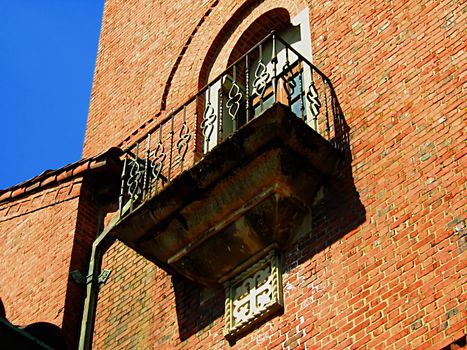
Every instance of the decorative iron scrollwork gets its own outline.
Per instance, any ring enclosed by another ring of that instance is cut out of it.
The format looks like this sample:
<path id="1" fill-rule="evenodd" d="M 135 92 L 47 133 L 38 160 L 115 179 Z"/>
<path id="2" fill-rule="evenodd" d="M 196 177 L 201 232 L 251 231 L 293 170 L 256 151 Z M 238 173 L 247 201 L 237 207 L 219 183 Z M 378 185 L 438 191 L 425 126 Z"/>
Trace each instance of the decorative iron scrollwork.
<path id="1" fill-rule="evenodd" d="M 267 70 L 267 68 L 261 60 L 260 60 L 256 69 L 255 74 L 255 80 L 253 81 L 254 91 L 258 96 L 263 97 L 268 82 L 270 78 L 270 74 Z"/>
<path id="2" fill-rule="evenodd" d="M 134 198 L 141 194 L 142 190 L 143 170 L 141 169 L 141 165 L 138 160 L 138 158 L 133 158 L 130 160 L 129 167 L 128 178 L 127 183 L 128 193 L 131 198 Z"/>
<path id="3" fill-rule="evenodd" d="M 179 157 L 180 161 L 183 162 L 185 158 L 188 149 L 188 145 L 191 138 L 191 134 L 188 126 L 186 122 L 184 121 L 180 130 L 179 135 L 179 139 L 176 144 L 177 150 Z"/>
<path id="4" fill-rule="evenodd" d="M 283 77 L 284 83 L 284 89 L 286 90 L 287 96 L 289 100 L 291 99 L 294 93 L 297 86 L 295 79 L 294 81 L 294 76 L 290 67 L 289 63 L 287 62 L 283 67 L 283 71 L 288 73 L 286 73 Z"/>
<path id="5" fill-rule="evenodd" d="M 241 102 L 243 96 L 238 85 L 234 80 L 229 91 L 229 98 L 226 104 L 230 116 L 231 116 L 232 120 L 236 120 L 236 118 L 238 111 L 240 107 L 240 100 Z"/>
<path id="6" fill-rule="evenodd" d="M 150 155 L 151 161 L 150 165 L 151 175 L 151 181 L 153 182 L 157 182 L 161 175 L 164 166 L 164 162 L 167 156 L 165 152 L 165 148 L 161 140 L 160 140 L 157 145 L 154 151 L 152 151 Z"/>
<path id="7" fill-rule="evenodd" d="M 321 101 L 320 103 L 319 98 L 317 90 L 315 86 L 314 82 L 312 82 L 309 87 L 308 91 L 306 95 L 308 101 L 310 106 L 310 109 L 314 117 L 317 117 L 319 114 L 321 106 Z"/>
<path id="8" fill-rule="evenodd" d="M 203 114 L 203 120 L 201 123 L 202 132 L 205 139 L 208 140 L 211 138 L 214 128 L 214 124 L 217 118 L 214 107 L 213 107 L 209 101 L 208 101 L 206 105 L 206 107 Z"/>

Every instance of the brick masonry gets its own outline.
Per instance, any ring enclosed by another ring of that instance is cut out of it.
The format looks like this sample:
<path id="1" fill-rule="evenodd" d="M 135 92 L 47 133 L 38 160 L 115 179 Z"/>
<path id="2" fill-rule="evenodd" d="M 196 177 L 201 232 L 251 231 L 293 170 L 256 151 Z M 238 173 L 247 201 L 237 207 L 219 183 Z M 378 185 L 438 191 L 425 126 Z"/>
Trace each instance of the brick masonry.
<path id="1" fill-rule="evenodd" d="M 285 311 L 283 315 L 274 318 L 237 342 L 233 349 L 317 349 L 340 348 L 397 349 L 439 349 L 466 334 L 465 269 L 465 147 L 463 133 L 465 126 L 465 52 L 461 26 L 467 17 L 459 1 L 367 1 L 338 3 L 331 1 L 291 2 L 281 4 L 293 15 L 309 5 L 313 60 L 332 80 L 351 133 L 347 176 L 329 185 L 325 199 L 315 211 L 312 225 L 297 244 L 284 252 Z M 207 55 L 215 44 L 223 43 L 221 52 L 228 53 L 236 43 L 216 36 L 233 24 L 239 29 L 232 34 L 236 38 L 262 13 L 278 5 L 272 2 L 215 1 L 194 5 L 190 2 L 179 2 L 170 8 L 147 1 L 107 2 L 84 154 L 90 154 L 142 132 L 147 125 L 156 124 L 166 82 L 171 82 L 165 104 L 168 110 L 179 105 L 200 86 Z M 120 243 L 108 250 L 104 265 L 116 272 L 101 290 L 94 343 L 96 348 L 197 348 L 222 349 L 228 346 L 222 335 L 223 294 L 219 292 L 202 302 L 203 292 L 186 282 L 175 281 Z M 111 118 L 113 124 L 124 127 L 116 133 L 106 118 Z M 124 78 L 123 84 L 108 84 Z"/>
<path id="2" fill-rule="evenodd" d="M 73 248 L 73 242 L 81 185 L 81 181 L 75 180 L 53 188 L 46 189 L 32 195 L 5 203 L 0 204 L 0 222 L 1 232 L 0 249 L 2 253 L 2 261 L 0 277 L 0 295 L 5 306 L 7 318 L 15 324 L 25 326 L 35 322 L 48 322 L 64 328 L 65 316 L 65 297 L 69 288 L 68 283 L 68 276 L 70 265 L 70 258 Z"/>
<path id="3" fill-rule="evenodd" d="M 217 34 L 224 33 L 237 37 L 264 12 L 283 5 L 292 16 L 309 6 L 313 61 L 332 81 L 350 131 L 350 145 L 342 177 L 327 184 L 325 198 L 315 207 L 311 223 L 298 241 L 283 252 L 285 305 L 284 314 L 274 317 L 230 347 L 236 349 L 441 349 L 466 335 L 466 290 L 465 143 L 465 37 L 462 33 L 466 17 L 461 1 L 368 1 L 349 2 L 321 1 L 193 1 L 159 2 L 148 0 L 106 1 L 83 156 L 92 156 L 114 146 L 128 145 L 199 89 L 214 53 L 227 54 L 236 42 Z M 45 320 L 60 325 L 64 324 L 60 309 L 71 296 L 66 290 L 70 260 L 85 266 L 92 234 L 97 229 L 96 206 L 91 190 L 78 201 L 69 182 L 55 186 L 50 195 L 46 190 L 2 204 L 2 242 L 7 269 L 1 275 L 1 294 L 9 318 L 17 323 Z M 95 349 L 229 349 L 223 337 L 223 291 L 208 292 L 178 278 L 173 278 L 120 243 L 115 243 L 105 254 L 103 267 L 113 270 L 109 281 L 100 288 L 93 345 Z M 49 248 L 37 255 L 37 241 Z M 81 240 L 71 232 L 82 232 L 83 249 L 78 252 Z M 70 334 L 76 334 L 76 323 L 70 323 Z M 50 233 L 59 226 L 60 235 Z"/>
<path id="4" fill-rule="evenodd" d="M 89 262 L 91 245 L 99 228 L 98 213 L 103 207 L 95 196 L 95 186 L 90 178 L 75 177 L 51 186 L 44 186 L 25 195 L 0 203 L 0 249 L 2 253 L 2 264 L 0 270 L 0 296 L 6 311 L 6 316 L 9 321 L 18 326 L 25 326 L 38 322 L 47 322 L 58 326 L 62 329 L 70 348 L 76 348 L 82 311 L 83 286 L 70 279 L 70 271 L 77 270 L 85 274 Z"/>

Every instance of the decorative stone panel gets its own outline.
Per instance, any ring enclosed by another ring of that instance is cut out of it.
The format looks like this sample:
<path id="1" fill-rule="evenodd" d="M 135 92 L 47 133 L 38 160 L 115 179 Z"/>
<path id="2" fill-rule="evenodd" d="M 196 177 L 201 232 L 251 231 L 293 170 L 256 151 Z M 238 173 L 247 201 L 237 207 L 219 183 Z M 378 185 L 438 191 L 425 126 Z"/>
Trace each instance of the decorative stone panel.
<path id="1" fill-rule="evenodd" d="M 280 265 L 280 257 L 274 250 L 270 250 L 267 255 L 238 275 L 229 281 L 225 283 L 226 294 L 225 309 L 225 322 L 224 335 L 230 341 L 234 340 L 242 334 L 252 329 L 265 320 L 267 317 L 283 308 L 282 273 Z"/>

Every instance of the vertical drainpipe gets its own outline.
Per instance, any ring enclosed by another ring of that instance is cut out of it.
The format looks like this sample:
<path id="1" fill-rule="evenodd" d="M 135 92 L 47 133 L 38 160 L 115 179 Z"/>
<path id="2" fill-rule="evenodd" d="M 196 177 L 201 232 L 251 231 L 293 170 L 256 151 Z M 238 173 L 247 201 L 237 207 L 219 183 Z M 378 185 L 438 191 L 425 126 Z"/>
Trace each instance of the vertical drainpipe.
<path id="1" fill-rule="evenodd" d="M 86 294 L 82 318 L 78 350 L 90 350 L 92 347 L 93 334 L 99 286 L 98 277 L 100 275 L 102 262 L 102 256 L 109 246 L 114 242 L 115 238 L 109 234 L 110 231 L 113 226 L 111 223 L 101 232 L 93 243 L 92 248 L 88 271 L 86 279 Z M 99 212 L 99 223 L 98 227 L 100 227 L 103 220 L 103 213 Z"/>

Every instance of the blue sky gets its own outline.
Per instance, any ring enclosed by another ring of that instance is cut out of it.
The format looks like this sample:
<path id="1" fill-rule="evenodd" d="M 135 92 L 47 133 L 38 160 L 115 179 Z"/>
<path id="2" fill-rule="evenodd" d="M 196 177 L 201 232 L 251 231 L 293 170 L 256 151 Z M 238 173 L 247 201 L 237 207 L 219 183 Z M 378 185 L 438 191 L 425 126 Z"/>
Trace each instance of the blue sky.
<path id="1" fill-rule="evenodd" d="M 48 169 L 56 169 L 80 159 L 90 98 L 104 0 L 0 0 L 0 189 L 7 188 L 35 176 Z"/>

